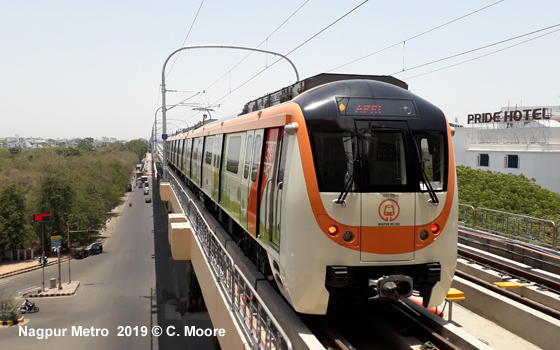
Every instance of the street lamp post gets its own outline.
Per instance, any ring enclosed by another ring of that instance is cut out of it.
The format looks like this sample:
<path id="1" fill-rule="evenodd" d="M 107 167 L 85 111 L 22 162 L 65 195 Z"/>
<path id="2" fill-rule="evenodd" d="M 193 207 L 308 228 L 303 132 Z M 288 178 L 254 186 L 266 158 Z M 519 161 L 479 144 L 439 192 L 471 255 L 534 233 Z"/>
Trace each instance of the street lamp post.
<path id="1" fill-rule="evenodd" d="M 188 46 L 180 48 L 171 53 L 165 61 L 162 70 L 162 81 L 161 85 L 162 91 L 162 130 L 163 152 L 163 163 L 162 167 L 163 171 L 163 180 L 167 181 L 167 140 L 166 117 L 166 96 L 165 73 L 166 66 L 172 56 L 184 50 L 196 49 L 219 48 L 235 49 L 253 51 L 275 55 L 285 59 L 292 65 L 296 75 L 296 82 L 299 81 L 299 74 L 295 66 L 290 59 L 283 55 L 272 51 L 240 46 L 220 45 L 197 45 L 193 46 Z"/>

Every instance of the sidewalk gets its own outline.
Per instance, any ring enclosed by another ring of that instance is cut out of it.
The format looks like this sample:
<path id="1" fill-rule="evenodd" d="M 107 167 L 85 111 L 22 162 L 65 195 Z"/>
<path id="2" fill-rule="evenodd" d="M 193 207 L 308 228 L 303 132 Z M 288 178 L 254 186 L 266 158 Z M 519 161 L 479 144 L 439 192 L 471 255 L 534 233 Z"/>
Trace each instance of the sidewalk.
<path id="1" fill-rule="evenodd" d="M 36 259 L 31 260 L 17 261 L 5 261 L 0 264 L 0 279 L 6 278 L 30 271 L 36 270 L 41 268 Z M 28 294 L 24 296 L 32 298 L 39 297 L 64 296 L 74 295 L 80 283 L 79 281 L 74 281 L 70 283 L 61 283 L 61 289 L 58 289 L 58 285 L 54 288 L 45 288 L 45 291 L 38 290 L 36 294 Z M 128 201 L 129 192 L 122 199 L 122 203 L 111 211 L 104 230 L 100 234 L 97 240 L 103 243 L 111 237 L 116 223 L 125 205 Z M 58 258 L 50 258 L 48 266 L 58 264 Z M 61 257 L 61 262 L 69 261 L 67 256 Z"/>

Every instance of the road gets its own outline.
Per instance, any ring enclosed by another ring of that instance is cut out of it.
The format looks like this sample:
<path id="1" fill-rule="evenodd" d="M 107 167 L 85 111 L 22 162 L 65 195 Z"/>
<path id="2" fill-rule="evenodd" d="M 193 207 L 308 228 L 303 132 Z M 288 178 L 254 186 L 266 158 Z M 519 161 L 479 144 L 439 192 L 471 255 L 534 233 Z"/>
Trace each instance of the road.
<path id="1" fill-rule="evenodd" d="M 102 254 L 93 255 L 81 260 L 71 260 L 71 273 L 72 281 L 80 281 L 81 285 L 74 296 L 50 298 L 34 298 L 35 302 L 41 308 L 39 313 L 26 315 L 26 323 L 17 327 L 0 327 L 0 343 L 3 349 L 28 349 L 35 346 L 46 349 L 68 348 L 91 349 L 158 349 L 158 339 L 152 336 L 151 330 L 157 323 L 155 263 L 152 204 L 145 203 L 143 189 L 137 189 L 130 193 L 131 207 L 126 205 L 117 221 L 111 236 L 107 241 Z M 19 286 L 42 286 L 42 270 L 37 270 L 9 278 Z M 47 286 L 50 278 L 58 278 L 58 266 L 50 266 L 45 269 L 45 282 Z M 66 262 L 62 266 L 62 282 L 68 282 L 68 266 Z M 49 331 L 60 332 L 61 336 L 43 337 Z M 82 330 L 90 330 L 101 330 L 87 336 Z M 27 336 L 21 331 L 27 329 Z M 81 326 L 82 332 L 77 334 Z"/>

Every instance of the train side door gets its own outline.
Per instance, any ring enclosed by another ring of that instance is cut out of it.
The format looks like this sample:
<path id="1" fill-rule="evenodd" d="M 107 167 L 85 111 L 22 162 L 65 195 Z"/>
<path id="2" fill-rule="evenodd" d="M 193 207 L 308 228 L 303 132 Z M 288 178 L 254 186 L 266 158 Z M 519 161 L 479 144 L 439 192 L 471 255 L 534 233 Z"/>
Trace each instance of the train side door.
<path id="1" fill-rule="evenodd" d="M 261 196 L 259 220 L 259 234 L 264 243 L 269 245 L 278 251 L 280 246 L 280 235 L 277 229 L 278 217 L 274 216 L 278 211 L 278 201 L 279 187 L 278 174 L 278 159 L 280 154 L 281 144 L 281 140 L 283 128 L 273 128 L 267 131 L 264 153 L 263 175 L 261 178 Z"/>
<path id="2" fill-rule="evenodd" d="M 259 194 L 259 182 L 258 180 L 261 176 L 261 168 L 263 143 L 264 129 L 255 130 L 253 136 L 253 147 L 248 176 L 247 185 L 248 193 L 246 213 L 247 229 L 250 234 L 254 236 L 258 235 L 257 224 L 258 226 L 257 218 L 258 206 L 262 197 Z"/>
<path id="3" fill-rule="evenodd" d="M 250 185 L 250 169 L 252 158 L 253 153 L 254 133 L 254 129 L 246 132 L 246 142 L 244 148 L 245 152 L 243 164 L 240 164 L 242 171 L 240 199 L 240 205 L 241 213 L 240 222 L 245 229 L 249 228 L 248 227 L 247 217 L 248 215 L 248 205 Z"/>
<path id="4" fill-rule="evenodd" d="M 212 188 L 212 198 L 215 202 L 220 203 L 220 183 L 219 178 L 220 174 L 222 153 L 223 143 L 224 134 L 217 134 L 215 138 L 213 145 L 214 149 L 213 150 L 212 167 L 213 171 Z"/>
<path id="5" fill-rule="evenodd" d="M 185 173 L 186 177 L 190 179 L 191 175 L 191 166 L 192 152 L 192 148 L 193 140 L 194 139 L 190 138 L 186 140 L 187 142 L 185 158 L 185 164 L 186 162 L 185 169 Z"/>
<path id="6" fill-rule="evenodd" d="M 282 225 L 282 197 L 284 185 L 284 170 L 286 166 L 285 155 L 283 151 L 284 144 L 283 133 L 283 128 L 275 128 L 270 131 L 268 135 L 267 145 L 265 157 L 265 165 L 270 164 L 268 168 L 269 172 L 266 176 L 267 180 L 263 201 L 264 202 L 266 219 L 265 231 L 268 238 L 268 244 L 277 251 L 280 251 L 280 244 Z M 284 154 L 284 159 L 281 158 Z"/>

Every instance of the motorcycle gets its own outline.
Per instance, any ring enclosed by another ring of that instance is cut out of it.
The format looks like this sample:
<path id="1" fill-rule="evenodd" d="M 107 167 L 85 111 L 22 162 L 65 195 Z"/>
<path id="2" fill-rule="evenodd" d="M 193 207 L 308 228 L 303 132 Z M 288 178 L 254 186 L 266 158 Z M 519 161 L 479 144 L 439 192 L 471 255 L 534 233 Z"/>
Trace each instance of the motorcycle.
<path id="1" fill-rule="evenodd" d="M 132 203 L 130 201 L 129 203 L 129 207 L 132 207 Z"/>
<path id="2" fill-rule="evenodd" d="M 19 307 L 17 311 L 19 312 L 17 313 L 22 313 L 39 312 L 39 307 L 37 307 L 33 301 L 29 301 L 27 298 L 24 303 L 21 305 Z"/>

